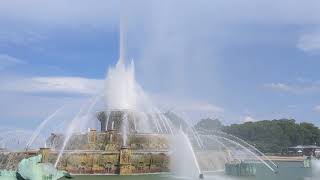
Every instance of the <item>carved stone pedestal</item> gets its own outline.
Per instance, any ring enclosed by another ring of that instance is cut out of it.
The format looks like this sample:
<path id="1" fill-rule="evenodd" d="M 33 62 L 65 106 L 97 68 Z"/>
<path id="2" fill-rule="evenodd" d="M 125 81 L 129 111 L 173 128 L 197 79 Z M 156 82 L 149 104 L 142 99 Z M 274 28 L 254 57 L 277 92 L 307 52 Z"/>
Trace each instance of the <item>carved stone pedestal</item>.
<path id="1" fill-rule="evenodd" d="M 122 175 L 128 175 L 132 174 L 132 170 L 131 163 L 132 154 L 131 149 L 130 149 L 127 147 L 122 147 L 120 151 L 120 170 L 119 174 Z"/>

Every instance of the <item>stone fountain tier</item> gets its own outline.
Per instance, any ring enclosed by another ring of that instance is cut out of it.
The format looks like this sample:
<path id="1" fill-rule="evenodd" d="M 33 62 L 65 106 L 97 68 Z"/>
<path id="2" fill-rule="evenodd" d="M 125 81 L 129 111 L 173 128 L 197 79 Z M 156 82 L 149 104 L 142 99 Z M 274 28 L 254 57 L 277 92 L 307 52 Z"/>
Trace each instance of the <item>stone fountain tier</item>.
<path id="1" fill-rule="evenodd" d="M 90 174 L 120 174 L 122 175 L 142 173 L 152 173 L 169 172 L 168 136 L 159 134 L 133 134 L 129 136 L 129 141 L 128 146 L 122 147 L 121 134 L 115 130 L 111 130 L 106 132 L 99 132 L 92 130 L 85 134 L 74 134 L 70 141 L 70 145 L 67 146 L 58 164 L 57 169 L 66 171 L 72 174 L 81 174 L 85 175 Z M 41 148 L 38 150 L 29 150 L 18 152 L 6 152 L 6 154 L 1 154 L 2 158 L 7 159 L 10 165 L 0 169 L 16 170 L 19 162 L 24 158 L 26 158 L 41 154 L 43 158 L 41 162 L 54 164 L 59 152 L 59 146 L 62 142 L 58 141 L 64 137 L 57 135 L 52 135 L 53 137 L 48 139 L 53 142 L 48 144 L 50 148 Z"/>
<path id="2" fill-rule="evenodd" d="M 63 152 L 60 160 L 57 164 L 57 169 L 66 171 L 72 174 L 81 174 L 85 175 L 90 174 L 119 174 L 124 175 L 140 173 L 152 173 L 169 172 L 169 134 L 147 133 L 143 133 L 136 131 L 136 127 L 135 123 L 139 120 L 137 114 L 131 111 L 119 110 L 110 112 L 107 120 L 106 113 L 102 112 L 98 113 L 98 118 L 101 123 L 101 132 L 91 128 L 88 132 L 82 133 L 75 133 L 71 135 L 70 139 Z M 54 164 L 59 154 L 63 144 L 65 136 L 61 134 L 54 134 L 53 132 L 46 142 L 47 147 L 36 150 L 27 150 L 20 152 L 8 152 L 3 156 L 7 158 L 10 165 L 6 167 L 2 167 L 2 169 L 17 170 L 17 164 L 24 158 L 31 157 L 38 154 L 42 155 L 41 162 Z M 121 130 L 122 120 L 125 113 L 127 114 L 129 129 L 126 146 L 123 146 L 123 134 Z"/>

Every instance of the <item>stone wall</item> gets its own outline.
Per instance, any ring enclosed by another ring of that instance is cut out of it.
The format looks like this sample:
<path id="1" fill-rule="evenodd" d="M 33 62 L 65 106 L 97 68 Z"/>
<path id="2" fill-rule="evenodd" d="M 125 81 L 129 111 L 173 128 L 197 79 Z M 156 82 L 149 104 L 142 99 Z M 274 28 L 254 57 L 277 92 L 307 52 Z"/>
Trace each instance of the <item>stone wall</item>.
<path id="1" fill-rule="evenodd" d="M 125 175 L 129 174 L 146 173 L 169 172 L 169 157 L 167 153 L 161 152 L 137 152 L 130 149 L 121 149 L 120 151 L 112 152 L 104 152 L 100 151 L 92 152 L 67 153 L 63 154 L 61 160 L 58 164 L 58 169 L 67 171 L 73 174 L 118 174 Z M 50 158 L 53 164 L 54 163 L 52 160 L 56 159 L 57 155 L 56 153 L 52 153 Z"/>

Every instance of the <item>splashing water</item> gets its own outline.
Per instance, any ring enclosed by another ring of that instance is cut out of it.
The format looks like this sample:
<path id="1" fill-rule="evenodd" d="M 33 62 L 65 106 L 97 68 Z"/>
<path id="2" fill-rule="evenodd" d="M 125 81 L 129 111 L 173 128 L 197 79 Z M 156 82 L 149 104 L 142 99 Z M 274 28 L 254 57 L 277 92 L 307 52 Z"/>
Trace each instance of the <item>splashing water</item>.
<path id="1" fill-rule="evenodd" d="M 173 173 L 177 176 L 190 178 L 191 177 L 197 177 L 201 174 L 200 164 L 199 166 L 198 160 L 190 140 L 186 134 L 181 129 L 173 136 L 173 140 L 171 146 L 173 152 L 172 154 L 172 158 L 171 167 L 173 171 Z"/>
<path id="2" fill-rule="evenodd" d="M 136 109 L 137 103 L 137 88 L 136 83 L 134 77 L 134 67 L 133 63 L 129 66 L 127 68 L 123 61 L 119 60 L 115 68 L 110 68 L 107 75 L 106 84 L 106 93 L 107 103 L 108 109 Z"/>

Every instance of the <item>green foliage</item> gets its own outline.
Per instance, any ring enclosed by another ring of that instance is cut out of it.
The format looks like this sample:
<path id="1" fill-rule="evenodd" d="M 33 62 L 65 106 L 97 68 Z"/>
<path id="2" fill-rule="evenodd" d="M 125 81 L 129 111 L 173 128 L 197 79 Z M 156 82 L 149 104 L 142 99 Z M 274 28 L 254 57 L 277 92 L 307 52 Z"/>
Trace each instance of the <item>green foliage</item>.
<path id="1" fill-rule="evenodd" d="M 279 153 L 291 146 L 304 145 L 320 145 L 320 129 L 313 124 L 309 123 L 298 123 L 293 119 L 266 120 L 254 122 L 248 122 L 241 124 L 233 124 L 229 126 L 222 126 L 219 120 L 203 119 L 196 124 L 194 128 L 211 129 L 220 129 L 225 132 L 236 136 L 248 142 L 256 147 L 263 152 L 268 153 Z"/>

